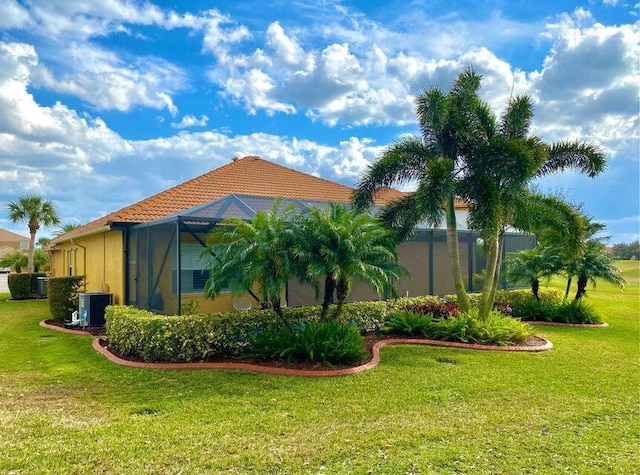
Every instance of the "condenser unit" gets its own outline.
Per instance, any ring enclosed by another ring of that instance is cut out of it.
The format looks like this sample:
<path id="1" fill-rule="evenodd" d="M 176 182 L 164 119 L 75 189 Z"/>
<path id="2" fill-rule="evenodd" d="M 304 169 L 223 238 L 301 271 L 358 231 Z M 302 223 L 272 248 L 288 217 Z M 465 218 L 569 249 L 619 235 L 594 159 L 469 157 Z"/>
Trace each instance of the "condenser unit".
<path id="1" fill-rule="evenodd" d="M 78 311 L 81 327 L 93 326 L 101 326 L 105 324 L 105 307 L 112 304 L 112 293 L 96 293 L 83 293 L 79 294 L 79 309 Z"/>

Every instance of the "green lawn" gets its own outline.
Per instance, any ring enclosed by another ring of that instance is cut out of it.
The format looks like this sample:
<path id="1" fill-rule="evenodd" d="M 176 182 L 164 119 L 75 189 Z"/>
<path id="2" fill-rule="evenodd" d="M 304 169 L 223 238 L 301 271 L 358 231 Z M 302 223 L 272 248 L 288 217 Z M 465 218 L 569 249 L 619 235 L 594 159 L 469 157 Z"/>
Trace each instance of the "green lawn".
<path id="1" fill-rule="evenodd" d="M 231 371 L 166 371 L 134 369 L 115 366 L 93 351 L 90 338 L 53 332 L 39 327 L 37 322 L 49 316 L 46 302 L 9 302 L 6 295 L 0 298 L 0 473 L 29 474 L 103 473 L 150 474 L 252 473 L 527 474 L 640 474 L 640 337 L 640 264 L 626 261 L 621 265 L 629 285 L 623 293 L 603 283 L 588 292 L 589 300 L 611 326 L 597 329 L 538 327 L 536 332 L 554 342 L 554 350 L 539 354 L 495 352 L 404 346 L 384 348 L 380 365 L 372 371 L 349 377 L 321 379 L 292 378 Z"/>

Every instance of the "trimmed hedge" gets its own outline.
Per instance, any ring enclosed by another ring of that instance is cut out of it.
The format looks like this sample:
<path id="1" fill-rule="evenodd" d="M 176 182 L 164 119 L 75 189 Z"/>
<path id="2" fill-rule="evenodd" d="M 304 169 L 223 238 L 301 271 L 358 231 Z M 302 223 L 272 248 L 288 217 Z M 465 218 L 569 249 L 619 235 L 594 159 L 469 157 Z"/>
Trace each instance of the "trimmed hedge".
<path id="1" fill-rule="evenodd" d="M 12 300 L 19 300 L 30 299 L 38 296 L 38 291 L 37 287 L 38 277 L 46 277 L 46 273 L 13 273 L 8 275 L 8 285 Z"/>
<path id="2" fill-rule="evenodd" d="M 53 318 L 67 321 L 71 321 L 71 314 L 78 309 L 78 296 L 81 288 L 84 282 L 84 276 L 66 276 L 62 277 L 51 277 L 48 281 L 48 296 L 50 311 Z"/>
<path id="3" fill-rule="evenodd" d="M 109 306 L 106 310 L 106 331 L 110 346 L 125 357 L 140 359 L 144 361 L 164 361 L 173 362 L 198 361 L 216 357 L 246 354 L 250 349 L 249 342 L 253 336 L 265 329 L 281 325 L 281 321 L 272 310 L 254 310 L 209 314 L 166 316 L 128 306 Z M 373 333 L 386 326 L 390 315 L 410 309 L 413 306 L 444 302 L 439 296 L 421 296 L 385 301 L 355 302 L 344 304 L 342 319 L 345 323 L 355 326 L 362 333 Z M 321 309 L 319 305 L 300 307 L 283 307 L 283 315 L 294 325 L 298 323 L 318 321 Z M 523 301 L 534 300 L 530 291 L 500 291 L 499 298 L 514 305 L 520 305 Z M 560 292 L 541 290 L 541 298 L 561 301 Z"/>
<path id="4" fill-rule="evenodd" d="M 196 361 L 218 356 L 234 356 L 247 352 L 249 338 L 265 328 L 281 325 L 280 320 L 272 310 L 254 310 L 235 312 L 227 312 L 203 315 L 165 316 L 128 306 L 108 306 L 105 314 L 107 335 L 109 339 L 109 344 L 125 357 L 139 358 L 145 361 Z M 377 331 L 386 319 L 388 308 L 387 302 L 357 302 L 344 304 L 342 320 L 357 327 L 361 333 Z M 308 321 L 319 321 L 321 306 L 283 307 L 283 314 L 293 324 Z"/>

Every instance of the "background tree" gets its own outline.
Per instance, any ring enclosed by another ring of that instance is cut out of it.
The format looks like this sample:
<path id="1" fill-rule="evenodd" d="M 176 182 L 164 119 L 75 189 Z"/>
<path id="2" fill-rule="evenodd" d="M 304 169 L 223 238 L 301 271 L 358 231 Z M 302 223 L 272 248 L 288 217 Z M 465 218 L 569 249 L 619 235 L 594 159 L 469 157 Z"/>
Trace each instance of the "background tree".
<path id="1" fill-rule="evenodd" d="M 26 268 L 28 265 L 28 255 L 24 252 L 20 250 L 16 250 L 0 258 L 0 268 L 6 268 L 13 269 L 17 273 L 21 273 L 23 268 Z"/>
<path id="2" fill-rule="evenodd" d="M 401 276 L 407 275 L 407 270 L 398 264 L 397 244 L 395 234 L 384 226 L 379 220 L 355 209 L 349 209 L 343 205 L 333 204 L 327 209 L 312 208 L 308 214 L 297 221 L 297 236 L 292 251 L 298 267 L 298 275 L 301 281 L 313 284 L 318 295 L 320 282 L 324 277 L 324 291 L 321 318 L 325 319 L 335 291 L 337 304 L 336 317 L 341 314 L 342 306 L 351 289 L 354 279 L 362 280 L 380 294 L 386 290 L 397 296 L 394 284 Z"/>
<path id="3" fill-rule="evenodd" d="M 79 225 L 81 224 L 66 222 L 68 223 L 64 223 L 60 224 L 54 233 L 53 232 L 54 236 L 59 236 L 75 229 L 81 226 Z"/>
<path id="4" fill-rule="evenodd" d="M 44 237 L 42 237 L 38 238 L 36 242 L 36 248 L 40 248 L 41 249 L 46 247 L 51 242 L 51 238 L 42 236 Z"/>
<path id="5" fill-rule="evenodd" d="M 618 243 L 612 246 L 612 256 L 616 259 L 623 260 L 636 259 L 636 260 L 640 259 L 640 241 L 637 240 L 631 243 Z"/>
<path id="6" fill-rule="evenodd" d="M 44 200 L 39 196 L 35 195 L 30 195 L 19 198 L 16 202 L 9 202 L 7 206 L 10 221 L 14 223 L 21 222 L 27 222 L 30 233 L 30 237 L 28 255 L 28 272 L 34 272 L 34 255 L 36 235 L 41 226 L 51 226 L 61 223 L 52 201 Z"/>
<path id="7" fill-rule="evenodd" d="M 207 298 L 214 298 L 224 290 L 228 289 L 235 293 L 243 293 L 253 288 L 256 283 L 264 298 L 264 306 L 271 306 L 284 323 L 288 325 L 283 316 L 281 305 L 281 295 L 286 284 L 295 271 L 291 249 L 294 243 L 294 233 L 290 224 L 295 208 L 287 208 L 280 214 L 281 200 L 276 200 L 270 212 L 257 211 L 251 222 L 236 218 L 225 219 L 206 236 L 209 254 L 217 257 L 211 258 L 208 267 L 210 273 L 204 289 Z"/>
<path id="8" fill-rule="evenodd" d="M 446 93 L 437 87 L 422 92 L 416 99 L 418 122 L 422 135 L 402 138 L 390 145 L 384 152 L 369 168 L 366 174 L 359 182 L 353 196 L 353 203 L 360 208 L 365 208 L 373 204 L 373 197 L 378 189 L 399 184 L 417 183 L 416 191 L 389 204 L 381 215 L 384 221 L 397 228 L 403 237 L 411 233 L 419 222 L 436 226 L 444 219 L 446 223 L 448 252 L 458 303 L 463 311 L 469 310 L 469 302 L 459 260 L 459 247 L 455 211 L 455 201 L 458 194 L 457 185 L 465 170 L 465 161 L 471 141 L 475 134 L 478 117 L 475 111 L 480 100 L 478 95 L 481 77 L 470 68 L 458 75 L 450 91 Z"/>

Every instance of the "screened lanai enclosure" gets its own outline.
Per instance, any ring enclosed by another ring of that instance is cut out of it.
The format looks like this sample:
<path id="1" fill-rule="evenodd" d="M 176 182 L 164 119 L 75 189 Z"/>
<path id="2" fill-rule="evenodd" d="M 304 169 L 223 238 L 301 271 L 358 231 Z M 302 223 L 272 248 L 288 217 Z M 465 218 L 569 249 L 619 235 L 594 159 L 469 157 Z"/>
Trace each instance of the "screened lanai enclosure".
<path id="1" fill-rule="evenodd" d="M 225 219 L 233 217 L 250 221 L 257 212 L 271 210 L 277 198 L 240 195 L 229 195 L 212 202 L 154 221 L 137 225 L 128 230 L 126 240 L 126 303 L 137 307 L 168 315 L 179 315 L 184 302 L 195 300 L 199 305 L 199 312 L 228 311 L 238 307 L 239 296 L 223 293 L 213 301 L 204 298 L 203 291 L 209 275 L 206 264 L 215 257 L 209 254 L 205 242 L 207 233 Z M 397 283 L 396 287 L 400 296 L 439 295 L 455 293 L 449 262 L 445 229 L 420 226 L 411 239 L 398 245 L 399 261 L 411 274 Z M 484 269 L 486 262 L 480 248 L 478 234 L 466 228 L 466 212 L 456 210 L 461 264 L 469 292 L 481 290 L 476 276 Z M 284 290 L 286 305 L 295 306 L 319 303 L 314 289 L 292 278 Z M 535 246 L 534 236 L 518 233 L 506 233 L 504 254 Z M 361 282 L 355 282 L 347 301 L 373 300 L 386 299 L 389 295 L 380 295 Z M 282 199 L 280 209 L 292 207 L 304 214 L 312 207 L 323 208 L 330 206 L 330 202 Z M 261 308 L 262 297 L 257 289 L 248 289 L 247 294 L 241 297 L 243 307 Z M 503 287 L 509 287 L 504 280 Z"/>

